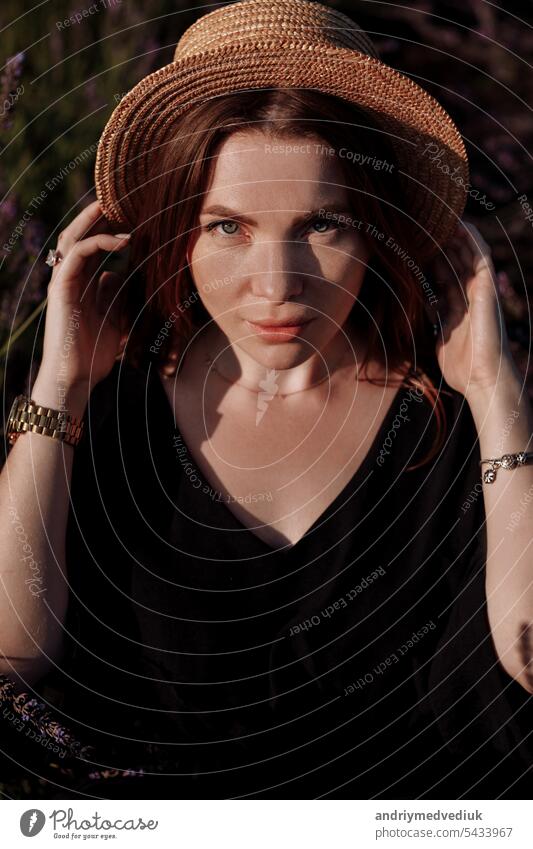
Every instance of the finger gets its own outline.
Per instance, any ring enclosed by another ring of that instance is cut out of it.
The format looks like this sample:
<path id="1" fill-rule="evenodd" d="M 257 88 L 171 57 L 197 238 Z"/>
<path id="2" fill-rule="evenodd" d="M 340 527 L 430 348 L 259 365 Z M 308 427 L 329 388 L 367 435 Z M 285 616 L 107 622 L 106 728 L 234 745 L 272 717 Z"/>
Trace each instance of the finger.
<path id="1" fill-rule="evenodd" d="M 453 245 L 448 248 L 454 270 L 452 275 L 451 286 L 451 296 L 453 303 L 453 308 L 462 314 L 468 307 L 469 303 L 465 286 L 466 281 L 471 277 L 473 270 L 472 256 L 470 255 L 465 258 L 461 252 Z"/>
<path id="2" fill-rule="evenodd" d="M 466 269 L 473 269 L 474 252 L 474 248 L 468 236 L 457 236 L 459 235 L 453 237 L 450 242 L 450 246 L 461 259 L 462 263 Z"/>
<path id="3" fill-rule="evenodd" d="M 479 257 L 491 257 L 491 249 L 477 228 L 473 224 L 465 223 L 465 229 L 463 235 L 457 241 L 462 247 L 466 251 L 472 256 L 472 263 Z"/>
<path id="4" fill-rule="evenodd" d="M 453 243 L 449 243 L 444 252 L 437 260 L 437 265 L 439 277 L 447 281 L 448 279 L 457 281 L 457 279 L 465 270 L 465 264 L 461 255 Z"/>
<path id="5" fill-rule="evenodd" d="M 472 280 L 477 279 L 490 280 L 490 284 L 493 295 L 498 299 L 499 297 L 497 277 L 493 261 L 491 248 L 474 225 L 468 224 L 467 231 L 464 241 L 468 244 L 468 248 L 471 253 L 472 273 Z M 467 291 L 468 298 L 472 292 Z"/>
<path id="6" fill-rule="evenodd" d="M 448 311 L 447 318 L 451 319 L 452 315 L 462 317 L 469 304 L 465 283 L 473 273 L 473 253 L 468 242 L 470 232 L 465 221 L 458 221 L 456 229 L 444 247 L 442 253 L 435 262 L 437 275 L 444 283 L 445 295 Z"/>
<path id="7" fill-rule="evenodd" d="M 89 259 L 97 257 L 99 251 L 115 252 L 123 249 L 128 243 L 128 238 L 119 238 L 110 234 L 98 234 L 75 243 L 64 259 L 56 267 L 57 274 L 50 283 L 49 288 L 57 285 L 76 295 L 77 299 L 81 301 L 85 294 L 86 289 L 95 296 L 95 286 L 91 286 L 90 281 L 86 281 L 86 273 Z"/>
<path id="8" fill-rule="evenodd" d="M 102 213 L 100 202 L 98 200 L 89 204 L 69 223 L 65 229 L 60 232 L 57 238 L 57 246 L 64 259 L 67 253 L 77 241 L 92 235 L 102 232 L 110 232 L 110 224 Z"/>
<path id="9" fill-rule="evenodd" d="M 463 227 L 461 231 L 461 235 L 465 241 L 473 243 L 474 247 L 479 248 L 483 246 L 488 247 L 488 246 L 482 235 L 478 229 L 474 224 L 465 221 L 463 223 Z"/>
<path id="10" fill-rule="evenodd" d="M 435 271 L 439 284 L 439 288 L 441 292 L 441 305 L 439 311 L 442 319 L 450 320 L 453 314 L 458 315 L 463 315 L 466 306 L 464 294 L 461 287 L 460 278 L 463 266 L 461 261 L 455 250 L 451 246 L 447 246 L 445 255 L 439 256 L 435 262 Z"/>

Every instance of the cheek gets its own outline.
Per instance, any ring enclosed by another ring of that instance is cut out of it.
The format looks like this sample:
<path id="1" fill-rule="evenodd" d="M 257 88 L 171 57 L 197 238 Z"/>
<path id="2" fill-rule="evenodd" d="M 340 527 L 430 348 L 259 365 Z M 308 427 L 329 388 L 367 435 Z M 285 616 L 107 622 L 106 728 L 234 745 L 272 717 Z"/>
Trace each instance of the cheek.
<path id="1" fill-rule="evenodd" d="M 327 251 L 323 255 L 321 263 L 321 273 L 324 278 L 324 282 L 331 281 L 332 284 L 336 284 L 336 297 L 341 298 L 349 293 L 356 294 L 360 291 L 367 269 L 369 254 L 358 245 L 351 244 L 346 246 L 341 246 L 336 250 Z"/>
<path id="2" fill-rule="evenodd" d="M 239 281 L 243 273 L 242 258 L 238 251 L 224 250 L 216 247 L 205 240 L 210 237 L 201 236 L 192 250 L 188 255 L 188 259 L 195 283 L 205 307 L 211 315 L 217 315 L 235 305 L 239 298 Z M 335 246 L 315 245 L 311 248 L 314 255 L 313 274 L 322 279 L 316 281 L 320 287 L 333 284 L 332 300 L 340 304 L 360 291 L 365 274 L 370 253 L 362 240 L 353 236 L 339 239 Z M 231 321 L 231 311 L 222 320 Z"/>
<path id="3" fill-rule="evenodd" d="M 238 251 L 229 249 L 231 245 L 223 243 L 221 239 L 215 239 L 208 234 L 202 234 L 198 239 L 193 248 L 187 252 L 187 260 L 195 278 L 206 280 L 222 278 L 229 273 L 228 269 L 237 268 L 242 264 L 242 258 Z"/>
<path id="4" fill-rule="evenodd" d="M 215 275 L 203 275 L 201 280 L 196 281 L 199 297 L 208 313 L 221 325 L 227 326 L 236 320 L 236 312 L 238 305 L 238 300 L 235 295 L 236 289 L 235 284 L 230 277 L 226 273 L 226 277 L 219 277 Z"/>

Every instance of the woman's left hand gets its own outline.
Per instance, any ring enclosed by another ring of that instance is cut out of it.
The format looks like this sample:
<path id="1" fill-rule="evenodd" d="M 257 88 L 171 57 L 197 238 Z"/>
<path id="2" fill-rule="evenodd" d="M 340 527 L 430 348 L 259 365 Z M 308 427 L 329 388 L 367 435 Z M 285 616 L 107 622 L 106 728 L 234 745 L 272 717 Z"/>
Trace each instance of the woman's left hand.
<path id="1" fill-rule="evenodd" d="M 430 269 L 439 285 L 439 299 L 436 322 L 438 326 L 436 353 L 441 372 L 448 385 L 465 396 L 494 387 L 513 363 L 497 288 L 497 279 L 489 247 L 475 226 L 462 220 L 451 239 L 434 261 Z"/>

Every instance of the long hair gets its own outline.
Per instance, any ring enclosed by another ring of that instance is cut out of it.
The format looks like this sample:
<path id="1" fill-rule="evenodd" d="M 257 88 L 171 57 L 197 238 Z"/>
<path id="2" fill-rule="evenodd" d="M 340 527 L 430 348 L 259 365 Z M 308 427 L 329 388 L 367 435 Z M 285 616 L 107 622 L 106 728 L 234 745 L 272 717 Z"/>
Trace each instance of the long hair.
<path id="1" fill-rule="evenodd" d="M 229 94 L 200 103 L 175 118 L 170 139 L 152 156 L 146 185 L 140 187 L 142 218 L 132 236 L 124 317 L 126 328 L 119 357 L 141 368 L 155 350 L 159 369 L 173 372 L 194 333 L 211 319 L 199 297 L 186 258 L 197 227 L 200 210 L 214 172 L 217 153 L 224 140 L 234 132 L 257 129 L 271 137 L 289 139 L 306 137 L 334 149 L 355 218 L 365 224 L 358 230 L 371 254 L 360 293 L 352 308 L 350 319 L 363 333 L 368 346 L 362 366 L 374 361 L 386 372 L 395 371 L 404 374 L 403 383 L 419 391 L 435 412 L 437 434 L 427 458 L 410 468 L 425 464 L 439 451 L 445 437 L 446 421 L 444 406 L 430 373 L 437 375 L 433 336 L 425 308 L 427 283 L 419 257 L 413 247 L 416 224 L 403 207 L 404 189 L 399 181 L 396 155 L 387 134 L 374 122 L 370 114 L 337 97 L 310 89 L 270 88 Z M 377 383 L 380 378 L 366 378 Z"/>

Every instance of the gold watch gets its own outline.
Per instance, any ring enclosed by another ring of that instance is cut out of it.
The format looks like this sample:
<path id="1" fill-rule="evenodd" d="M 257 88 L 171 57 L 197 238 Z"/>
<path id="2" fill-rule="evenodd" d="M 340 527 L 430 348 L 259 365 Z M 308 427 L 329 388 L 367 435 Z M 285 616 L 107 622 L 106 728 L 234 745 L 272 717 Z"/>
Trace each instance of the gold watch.
<path id="1" fill-rule="evenodd" d="M 20 394 L 14 399 L 8 419 L 6 434 L 11 445 L 13 445 L 21 434 L 29 431 L 46 435 L 74 446 L 78 445 L 83 432 L 83 420 L 70 416 L 66 412 L 53 409 L 37 404 L 28 395 Z"/>

